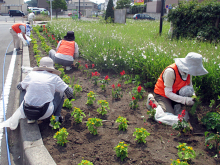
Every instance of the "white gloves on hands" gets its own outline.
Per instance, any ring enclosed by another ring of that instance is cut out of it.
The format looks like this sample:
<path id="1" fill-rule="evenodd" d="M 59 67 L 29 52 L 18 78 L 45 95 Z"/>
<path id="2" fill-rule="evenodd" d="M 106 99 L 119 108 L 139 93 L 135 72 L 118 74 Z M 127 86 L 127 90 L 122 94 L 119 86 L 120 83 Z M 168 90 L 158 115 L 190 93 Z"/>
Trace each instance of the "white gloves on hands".
<path id="1" fill-rule="evenodd" d="M 27 40 L 26 39 L 27 45 L 30 45 L 29 41 Z"/>
<path id="2" fill-rule="evenodd" d="M 193 98 L 189 97 L 185 97 L 185 104 L 191 106 L 194 104 Z"/>

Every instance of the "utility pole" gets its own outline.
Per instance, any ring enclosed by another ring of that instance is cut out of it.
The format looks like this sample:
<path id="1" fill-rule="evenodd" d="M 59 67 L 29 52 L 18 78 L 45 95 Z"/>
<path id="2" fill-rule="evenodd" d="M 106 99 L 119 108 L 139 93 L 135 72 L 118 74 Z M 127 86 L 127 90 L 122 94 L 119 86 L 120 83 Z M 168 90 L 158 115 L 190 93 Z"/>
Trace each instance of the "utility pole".
<path id="1" fill-rule="evenodd" d="M 79 6 L 78 15 L 78 19 L 80 19 L 80 0 L 79 1 Z"/>
<path id="2" fill-rule="evenodd" d="M 51 20 L 52 22 L 52 0 L 50 0 L 50 8 Z"/>
<path id="3" fill-rule="evenodd" d="M 160 26 L 159 33 L 161 36 L 162 31 L 163 19 L 162 17 L 164 16 L 164 0 L 161 0 L 162 4 L 161 5 L 161 11 L 160 22 Z"/>

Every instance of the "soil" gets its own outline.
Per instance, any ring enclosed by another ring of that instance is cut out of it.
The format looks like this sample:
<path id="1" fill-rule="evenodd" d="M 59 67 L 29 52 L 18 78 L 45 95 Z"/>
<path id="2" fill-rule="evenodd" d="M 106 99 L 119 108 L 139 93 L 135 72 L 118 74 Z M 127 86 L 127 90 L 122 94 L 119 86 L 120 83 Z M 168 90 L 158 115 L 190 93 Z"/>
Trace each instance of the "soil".
<path id="1" fill-rule="evenodd" d="M 178 159 L 177 150 L 178 142 L 185 143 L 189 146 L 192 146 L 196 153 L 197 157 L 189 162 L 189 164 L 200 165 L 215 165 L 220 164 L 219 158 L 212 158 L 215 154 L 206 148 L 204 133 L 206 130 L 204 126 L 198 121 L 198 118 L 203 112 L 202 108 L 197 109 L 197 116 L 190 116 L 190 121 L 193 128 L 192 132 L 186 135 L 176 136 L 178 135 L 178 131 L 172 129 L 172 127 L 158 123 L 147 117 L 146 98 L 149 92 L 152 92 L 152 89 L 145 89 L 144 98 L 138 102 L 139 106 L 136 110 L 130 109 L 129 104 L 132 100 L 129 93 L 135 85 L 133 84 L 125 84 L 120 81 L 123 93 L 121 100 L 113 100 L 111 93 L 112 88 L 111 85 L 119 82 L 119 76 L 110 72 L 108 73 L 100 73 L 100 80 L 109 74 L 110 82 L 105 92 L 101 91 L 100 84 L 94 87 L 93 83 L 86 73 L 74 67 L 69 71 L 64 71 L 72 78 L 74 75 L 75 79 L 74 84 L 81 84 L 83 91 L 78 95 L 73 103 L 73 107 L 80 108 L 87 116 L 83 118 L 83 122 L 79 124 L 76 123 L 71 115 L 72 110 L 69 110 L 63 107 L 61 114 L 64 118 L 61 128 L 66 128 L 69 134 L 67 139 L 69 142 L 64 146 L 59 146 L 53 137 L 57 130 L 52 130 L 49 126 L 49 118 L 43 121 L 39 121 L 39 126 L 44 144 L 56 163 L 59 165 L 77 165 L 83 159 L 91 161 L 95 165 L 132 165 L 167 165 L 171 164 L 171 159 L 174 160 Z M 92 135 L 86 126 L 86 119 L 96 117 L 103 119 L 103 125 L 97 129 L 99 135 Z M 124 159 L 124 161 L 117 157 L 113 148 L 122 141 L 129 145 L 128 150 L 128 157 Z M 146 138 L 146 143 L 138 144 L 133 134 L 136 128 L 141 128 L 141 127 L 145 128 L 151 135 Z M 96 102 L 98 100 L 106 100 L 109 104 L 110 109 L 109 109 L 107 114 L 103 116 L 97 112 L 98 106 Z M 115 122 L 119 115 L 125 117 L 128 121 L 128 127 L 126 131 L 118 131 L 118 123 Z M 86 105 L 87 99 L 87 92 L 94 91 L 97 95 L 95 103 L 91 106 Z M 32 49 L 32 45 L 30 45 L 29 54 L 30 52 L 31 67 L 36 66 Z M 81 65 L 84 66 L 86 62 L 90 66 L 92 65 L 80 58 L 75 61 L 81 61 Z M 42 55 L 48 56 L 49 55 L 42 51 Z M 38 38 L 37 37 L 34 33 L 34 38 Z"/>

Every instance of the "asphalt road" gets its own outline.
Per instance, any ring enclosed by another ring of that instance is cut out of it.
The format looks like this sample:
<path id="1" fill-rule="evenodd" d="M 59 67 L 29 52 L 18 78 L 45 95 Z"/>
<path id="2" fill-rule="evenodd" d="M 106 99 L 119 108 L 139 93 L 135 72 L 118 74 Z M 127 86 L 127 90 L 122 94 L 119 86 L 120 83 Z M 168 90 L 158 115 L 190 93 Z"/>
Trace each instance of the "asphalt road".
<path id="1" fill-rule="evenodd" d="M 8 74 L 9 66 L 11 62 L 14 46 L 12 41 L 12 37 L 9 31 L 9 28 L 15 23 L 24 22 L 21 17 L 17 17 L 11 18 L 8 16 L 0 16 L 0 50 L 0 86 L 1 102 L 3 97 L 2 93 L 3 89 L 3 68 L 5 53 L 6 55 L 4 73 L 4 83 L 5 83 L 7 76 L 11 77 L 12 81 L 9 96 L 8 103 L 5 107 L 6 113 L 6 119 L 8 119 L 14 112 L 18 107 L 19 96 L 19 92 L 16 88 L 17 83 L 20 81 L 21 69 L 21 65 L 22 51 L 18 52 L 17 51 L 16 59 L 14 64 L 14 68 L 13 75 Z M 12 131 L 9 129 L 7 129 L 10 154 L 11 164 L 14 165 L 22 165 L 20 157 L 21 157 L 21 149 L 19 135 L 19 126 L 16 130 Z M 0 151 L 1 156 L 0 159 L 1 165 L 7 165 L 8 163 L 6 144 L 5 135 L 5 131 L 3 131 L 3 135 L 0 135 L 0 142 L 1 140 Z M 2 122 L 3 108 L 4 107 L 0 107 L 0 122 Z M 5 98 L 3 102 L 6 102 Z M 6 51 L 7 47 L 8 49 L 6 53 Z"/>

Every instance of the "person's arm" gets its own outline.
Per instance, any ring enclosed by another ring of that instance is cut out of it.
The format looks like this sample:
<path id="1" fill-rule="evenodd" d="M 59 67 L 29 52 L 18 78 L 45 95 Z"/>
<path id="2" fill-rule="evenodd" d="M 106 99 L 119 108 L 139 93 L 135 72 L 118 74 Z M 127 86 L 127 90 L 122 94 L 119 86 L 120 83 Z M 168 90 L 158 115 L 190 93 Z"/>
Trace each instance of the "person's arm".
<path id="1" fill-rule="evenodd" d="M 74 97 L 73 93 L 73 89 L 69 87 L 67 87 L 64 92 L 68 99 L 70 100 Z"/>
<path id="2" fill-rule="evenodd" d="M 57 46 L 56 51 L 57 52 L 60 46 L 62 40 L 60 40 Z"/>
<path id="3" fill-rule="evenodd" d="M 78 46 L 78 45 L 75 41 L 75 47 L 74 58 L 78 58 L 79 57 Z"/>
<path id="4" fill-rule="evenodd" d="M 166 69 L 163 75 L 164 81 L 164 85 L 165 87 L 164 92 L 165 90 L 165 95 L 170 99 L 174 101 L 182 104 L 193 105 L 194 103 L 192 98 L 190 97 L 186 97 L 180 96 L 174 93 L 173 92 L 172 87 L 174 83 L 175 77 L 175 73 L 173 69 L 169 68 L 167 69 Z"/>

